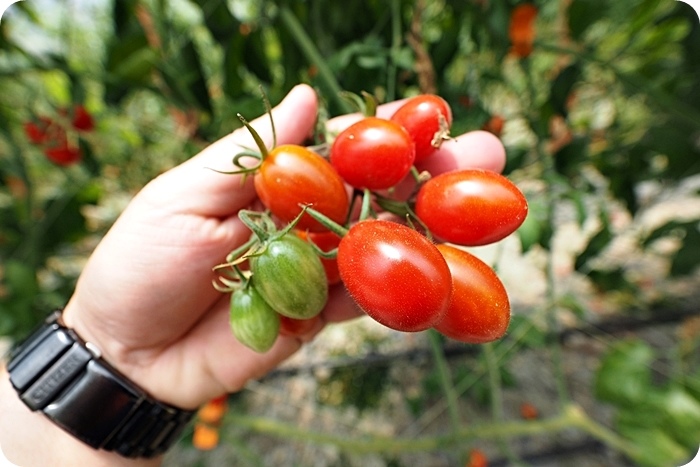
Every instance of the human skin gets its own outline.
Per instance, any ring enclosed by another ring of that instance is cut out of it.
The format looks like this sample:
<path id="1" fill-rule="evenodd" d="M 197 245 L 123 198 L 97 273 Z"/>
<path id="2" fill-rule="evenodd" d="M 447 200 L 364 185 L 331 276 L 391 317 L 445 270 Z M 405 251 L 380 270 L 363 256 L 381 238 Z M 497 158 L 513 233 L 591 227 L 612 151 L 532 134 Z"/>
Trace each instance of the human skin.
<path id="1" fill-rule="evenodd" d="M 320 332 L 326 324 L 351 319 L 362 315 L 340 284 L 331 288 L 328 303 L 316 327 L 300 338 L 280 336 L 271 350 L 260 355 L 235 341 L 228 325 L 229 297 L 212 288 L 213 268 L 232 250 L 248 239 L 250 232 L 238 219 L 237 212 L 255 205 L 256 197 L 251 178 L 223 174 L 211 169 L 230 170 L 231 157 L 243 146 L 250 147 L 255 145 L 246 130 L 240 129 L 210 145 L 193 158 L 155 178 L 137 194 L 89 258 L 63 314 L 64 323 L 101 350 L 103 358 L 156 399 L 185 409 L 194 409 L 214 397 L 241 390 L 248 381 L 263 376 Z M 163 459 L 127 459 L 113 453 L 92 449 L 68 435 L 39 413 L 32 413 L 23 405 L 10 385 L 6 372 L 2 370 L 0 376 L 0 445 L 10 461 L 22 466 L 158 466 Z M 505 150 L 497 138 L 486 132 L 473 132 L 448 141 L 432 156 L 434 168 L 478 167 L 501 172 L 505 162 Z M 312 88 L 299 84 L 273 111 L 278 144 L 301 144 L 313 129 L 317 112 L 317 98 Z M 252 123 L 267 144 L 273 143 L 267 115 Z M 328 124 L 335 129 L 342 129 L 362 116 L 350 115 L 336 118 Z M 401 102 L 380 106 L 378 116 L 389 117 Z"/>

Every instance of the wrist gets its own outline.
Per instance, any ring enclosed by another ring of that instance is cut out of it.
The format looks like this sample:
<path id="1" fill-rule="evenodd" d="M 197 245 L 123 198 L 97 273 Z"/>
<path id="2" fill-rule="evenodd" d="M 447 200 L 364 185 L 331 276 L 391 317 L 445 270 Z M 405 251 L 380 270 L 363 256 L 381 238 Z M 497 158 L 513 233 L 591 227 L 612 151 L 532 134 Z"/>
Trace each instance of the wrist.
<path id="1" fill-rule="evenodd" d="M 9 381 L 27 410 L 41 414 L 74 438 L 83 442 L 87 447 L 131 458 L 157 458 L 178 439 L 194 412 L 181 410 L 156 400 L 101 358 L 100 351 L 63 324 L 58 313 L 53 313 L 39 329 L 15 349 L 8 363 Z"/>

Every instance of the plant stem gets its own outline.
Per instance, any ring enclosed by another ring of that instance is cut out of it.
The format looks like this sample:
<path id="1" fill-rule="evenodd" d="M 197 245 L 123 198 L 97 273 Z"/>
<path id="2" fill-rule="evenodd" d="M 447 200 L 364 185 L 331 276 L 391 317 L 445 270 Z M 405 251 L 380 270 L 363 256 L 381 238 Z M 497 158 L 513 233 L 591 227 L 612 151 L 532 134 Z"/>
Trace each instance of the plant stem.
<path id="1" fill-rule="evenodd" d="M 453 433 L 457 433 L 460 428 L 460 420 L 458 406 L 458 398 L 454 388 L 451 373 L 448 366 L 441 343 L 440 337 L 437 331 L 431 329 L 428 333 L 432 352 L 438 373 L 439 378 L 447 403 L 448 412 L 452 428 Z"/>
<path id="2" fill-rule="evenodd" d="M 288 6 L 282 5 L 279 10 L 281 20 L 290 33 L 309 62 L 317 68 L 319 77 L 330 92 L 333 99 L 339 107 L 345 113 L 350 113 L 352 110 L 341 96 L 342 89 L 320 52 L 306 32 L 304 28 Z"/>
<path id="3" fill-rule="evenodd" d="M 274 419 L 232 413 L 226 418 L 235 426 L 248 429 L 257 433 L 292 440 L 296 440 L 319 444 L 331 445 L 343 450 L 357 454 L 381 453 L 390 454 L 424 452 L 429 452 L 463 445 L 466 441 L 475 439 L 484 440 L 495 440 L 560 432 L 572 428 L 577 428 L 616 449 L 630 458 L 635 458 L 638 454 L 637 448 L 591 419 L 577 406 L 568 406 L 556 417 L 538 420 L 498 422 L 461 427 L 455 432 L 445 435 L 414 437 L 403 437 L 376 435 L 369 434 L 361 437 L 300 429 L 298 424 L 282 422 Z"/>

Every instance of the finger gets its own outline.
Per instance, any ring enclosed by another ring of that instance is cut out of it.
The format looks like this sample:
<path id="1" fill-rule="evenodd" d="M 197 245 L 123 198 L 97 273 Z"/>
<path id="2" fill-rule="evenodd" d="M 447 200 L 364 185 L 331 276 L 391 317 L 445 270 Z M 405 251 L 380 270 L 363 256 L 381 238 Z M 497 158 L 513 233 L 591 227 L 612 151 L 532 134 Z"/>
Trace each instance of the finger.
<path id="1" fill-rule="evenodd" d="M 327 126 L 328 130 L 332 132 L 338 133 L 353 124 L 367 117 L 358 112 L 356 113 L 348 114 L 336 117 L 328 121 Z M 402 99 L 400 100 L 394 101 L 377 106 L 376 117 L 388 119 L 405 103 L 407 99 Z"/>
<path id="2" fill-rule="evenodd" d="M 168 204 L 179 211 L 209 217 L 223 218 L 233 214 L 250 203 L 256 197 L 250 177 L 245 178 L 240 175 L 223 174 L 216 171 L 230 171 L 235 169 L 231 162 L 234 156 L 242 151 L 243 147 L 256 148 L 254 141 L 247 129 L 240 128 L 212 144 L 197 155 L 158 178 L 149 189 L 157 197 L 160 204 Z M 291 90 L 281 103 L 271 111 L 276 130 L 277 144 L 299 144 L 312 132 L 317 113 L 317 98 L 313 89 L 305 85 L 299 85 Z M 273 141 L 269 115 L 264 115 L 251 122 L 269 149 L 272 145 Z"/>
<path id="3" fill-rule="evenodd" d="M 505 166 L 506 158 L 505 148 L 499 138 L 489 132 L 479 130 L 470 132 L 446 141 L 441 146 L 434 154 L 418 165 L 418 170 L 426 170 L 434 175 L 450 171 L 471 168 L 477 168 L 501 172 Z"/>

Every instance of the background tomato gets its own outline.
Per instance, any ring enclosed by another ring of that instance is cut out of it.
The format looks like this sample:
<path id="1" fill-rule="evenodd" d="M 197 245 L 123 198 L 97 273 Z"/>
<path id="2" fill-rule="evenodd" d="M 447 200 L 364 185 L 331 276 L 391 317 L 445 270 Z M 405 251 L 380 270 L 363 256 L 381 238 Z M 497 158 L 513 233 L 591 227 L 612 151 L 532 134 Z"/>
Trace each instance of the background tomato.
<path id="1" fill-rule="evenodd" d="M 297 338 L 307 334 L 316 328 L 321 320 L 321 316 L 320 314 L 308 319 L 294 319 L 280 314 L 280 328 L 279 333 L 284 336 Z"/>
<path id="2" fill-rule="evenodd" d="M 437 331 L 448 337 L 462 342 L 476 344 L 485 343 L 501 338 L 507 330 L 510 320 L 510 304 L 506 289 L 493 269 L 477 257 L 466 251 L 444 244 L 436 246 L 447 262 L 453 280 L 453 295 L 445 317 L 434 327 Z"/>
<path id="3" fill-rule="evenodd" d="M 501 240 L 516 230 L 525 220 L 528 209 L 527 200 L 518 187 L 505 177 L 495 172 L 475 169 L 468 169 L 441 174 L 430 179 L 420 189 L 416 198 L 415 212 L 428 227 L 434 235 L 447 242 L 468 246 L 484 245 Z"/>
<path id="4" fill-rule="evenodd" d="M 276 216 L 284 222 L 291 222 L 301 211 L 300 204 L 308 204 L 334 221 L 341 224 L 345 222 L 349 207 L 348 193 L 342 179 L 328 161 L 319 155 L 304 147 L 296 145 L 280 145 L 270 151 L 264 159 L 254 178 L 255 189 L 262 203 Z M 300 220 L 296 227 L 301 230 L 320 231 L 326 230 L 323 226 L 306 214 Z"/>
<path id="5" fill-rule="evenodd" d="M 385 189 L 392 187 L 402 180 L 408 173 L 414 162 L 415 156 L 415 149 L 413 141 L 407 131 L 397 123 L 384 119 L 373 117 L 367 117 L 352 125 L 338 135 L 331 148 L 330 161 L 342 178 L 350 185 L 359 189 L 367 188 L 372 190 Z"/>
<path id="6" fill-rule="evenodd" d="M 443 140 L 449 138 L 449 129 L 452 123 L 452 113 L 449 104 L 440 96 L 429 94 L 423 94 L 410 99 L 393 114 L 391 120 L 397 123 L 407 130 L 415 144 L 415 163 L 422 161 L 434 153 L 439 147 Z"/>
<path id="7" fill-rule="evenodd" d="M 355 224 L 340 242 L 337 259 L 341 278 L 352 298 L 367 314 L 380 323 L 395 330 L 411 332 L 429 329 L 440 321 L 447 310 L 452 292 L 452 282 L 448 266 L 442 255 L 428 239 L 409 227 L 385 220 L 366 220 Z"/>

